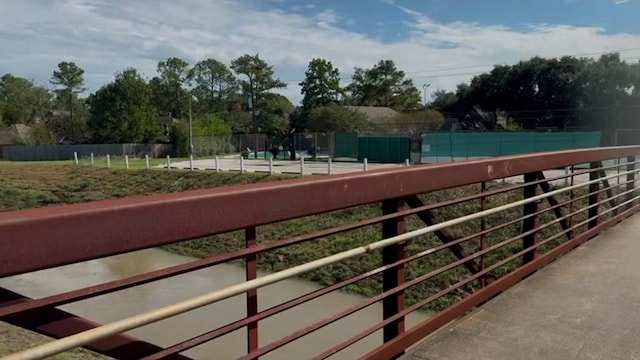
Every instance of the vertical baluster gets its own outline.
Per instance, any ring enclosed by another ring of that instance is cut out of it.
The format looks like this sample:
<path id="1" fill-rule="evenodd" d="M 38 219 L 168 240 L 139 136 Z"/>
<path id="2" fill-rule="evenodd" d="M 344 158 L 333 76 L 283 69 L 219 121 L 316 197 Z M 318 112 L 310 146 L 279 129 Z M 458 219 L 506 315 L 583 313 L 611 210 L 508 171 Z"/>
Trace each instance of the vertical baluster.
<path id="1" fill-rule="evenodd" d="M 538 215 L 532 215 L 538 212 L 538 205 L 536 201 L 530 202 L 524 205 L 523 210 L 523 216 L 529 216 L 523 220 L 522 233 L 531 232 L 530 234 L 525 235 L 522 239 L 523 249 L 530 248 L 536 244 L 538 235 L 538 231 L 532 231 L 538 227 Z M 537 184 L 529 184 L 524 187 L 524 199 L 527 199 L 536 196 L 536 192 Z M 523 264 L 533 261 L 536 253 L 536 249 L 532 249 L 531 251 L 524 253 L 522 258 Z M 536 173 L 528 173 L 524 175 L 524 183 L 531 183 L 538 180 Z"/>
<path id="2" fill-rule="evenodd" d="M 404 264 L 390 269 L 383 272 L 383 291 L 388 291 L 393 289 L 405 282 L 405 271 Z M 393 316 L 404 309 L 405 305 L 405 293 L 402 291 L 396 294 L 383 299 L 383 318 L 386 319 Z M 405 254 L 405 244 L 396 244 L 387 247 L 382 250 L 382 257 L 383 265 L 392 264 L 404 258 Z M 383 238 L 389 238 L 401 234 L 405 232 L 405 222 L 404 217 L 384 221 L 382 225 Z M 383 329 L 383 338 L 385 343 L 395 338 L 404 332 L 405 320 L 403 317 L 387 325 Z M 383 214 L 392 214 L 398 212 L 403 208 L 404 204 L 401 199 L 393 199 L 382 202 Z M 392 358 L 402 356 L 401 352 Z"/>
<path id="3" fill-rule="evenodd" d="M 252 322 L 247 325 L 247 349 L 249 353 L 257 349 L 258 347 L 258 322 Z M 258 311 L 257 289 L 247 291 L 246 295 L 247 317 L 254 316 Z M 250 254 L 246 256 L 246 280 L 248 281 L 257 278 L 257 254 Z M 247 248 L 257 247 L 256 231 L 256 227 L 250 227 L 245 230 L 246 249 Z"/>

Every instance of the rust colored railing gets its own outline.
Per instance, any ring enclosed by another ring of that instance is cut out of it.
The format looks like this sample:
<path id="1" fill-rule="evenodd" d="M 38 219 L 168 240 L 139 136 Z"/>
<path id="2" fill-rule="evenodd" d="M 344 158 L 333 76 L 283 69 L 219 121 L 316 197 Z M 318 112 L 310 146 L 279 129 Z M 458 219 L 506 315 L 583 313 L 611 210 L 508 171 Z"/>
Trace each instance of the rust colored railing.
<path id="1" fill-rule="evenodd" d="M 429 165 L 323 177 L 312 177 L 276 182 L 0 213 L 0 278 L 215 235 L 243 231 L 242 248 L 225 251 L 207 258 L 31 300 L 9 289 L 0 289 L 0 320 L 60 339 L 7 357 L 7 359 L 39 359 L 80 346 L 119 359 L 188 359 L 182 352 L 244 328 L 247 332 L 247 353 L 236 355 L 242 359 L 257 359 L 377 303 L 382 303 L 382 320 L 327 347 L 321 354 L 308 354 L 308 358 L 321 359 L 339 356 L 341 351 L 376 333 L 382 332 L 381 344 L 360 355 L 364 359 L 393 359 L 428 335 L 611 226 L 638 211 L 640 198 L 636 185 L 638 147 L 618 147 L 535 154 L 438 165 Z M 236 261 L 244 262 L 247 281 L 101 326 L 62 310 L 57 307 L 217 265 Z M 246 317 L 165 347 L 127 335 L 126 331 L 241 294 L 246 297 Z M 356 305 L 336 310 L 334 314 L 265 345 L 259 341 L 261 321 L 350 286 L 364 283 L 370 288 L 369 296 Z M 316 290 L 263 310 L 258 308 L 258 289 L 282 280 L 329 268 L 337 264 L 361 271 L 349 277 L 340 276 Z M 352 246 L 306 260 L 263 276 L 258 276 L 259 259 L 294 246 L 310 246 L 319 241 L 331 242 L 351 233 Z M 330 214 L 337 221 L 323 228 L 323 221 L 311 221 L 317 227 L 279 240 L 260 235 L 261 229 L 276 223 L 285 225 L 302 218 L 319 219 L 320 214 Z M 428 308 L 431 316 L 410 329 L 404 321 L 408 314 Z M 379 204 L 378 214 L 373 214 L 372 204 Z M 206 241 L 223 241 L 215 236 Z"/>

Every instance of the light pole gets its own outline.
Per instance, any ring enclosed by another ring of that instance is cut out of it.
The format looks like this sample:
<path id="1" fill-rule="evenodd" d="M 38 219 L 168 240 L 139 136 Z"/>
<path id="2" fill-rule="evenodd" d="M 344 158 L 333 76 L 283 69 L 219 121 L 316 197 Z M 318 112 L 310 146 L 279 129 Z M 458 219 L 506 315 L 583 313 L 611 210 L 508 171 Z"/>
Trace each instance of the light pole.
<path id="1" fill-rule="evenodd" d="M 189 125 L 189 152 L 190 170 L 193 171 L 193 152 L 194 148 L 193 141 L 193 134 L 192 113 L 192 99 L 193 95 L 190 94 L 189 97 L 188 105 L 189 109 L 189 119 L 188 117 Z"/>
<path id="2" fill-rule="evenodd" d="M 432 84 L 427 83 L 426 82 L 423 86 L 423 91 L 424 95 L 423 105 L 426 110 L 427 100 L 426 92 L 427 88 Z"/>

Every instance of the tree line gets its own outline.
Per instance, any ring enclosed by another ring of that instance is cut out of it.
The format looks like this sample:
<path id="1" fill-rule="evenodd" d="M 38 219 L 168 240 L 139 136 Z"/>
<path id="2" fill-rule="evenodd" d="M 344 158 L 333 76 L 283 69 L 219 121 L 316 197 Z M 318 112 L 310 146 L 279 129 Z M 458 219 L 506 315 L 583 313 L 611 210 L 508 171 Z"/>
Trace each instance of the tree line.
<path id="1" fill-rule="evenodd" d="M 183 142 L 187 134 L 187 118 L 192 115 L 195 136 L 208 136 L 238 133 L 264 133 L 275 139 L 289 139 L 293 134 L 305 132 L 348 132 L 370 129 L 372 125 L 364 115 L 348 106 L 385 106 L 401 112 L 393 121 L 414 132 L 438 129 L 444 115 L 459 118 L 477 117 L 490 129 L 498 127 L 498 118 L 506 117 L 513 128 L 532 129 L 543 126 L 562 128 L 577 126 L 604 127 L 637 127 L 635 120 L 640 114 L 640 63 L 626 63 L 616 53 L 603 55 L 599 59 L 566 57 L 548 59 L 537 57 L 511 65 L 496 65 L 490 72 L 474 76 L 470 82 L 458 85 L 455 91 L 436 90 L 431 104 L 422 105 L 420 92 L 392 60 L 381 60 L 369 68 L 355 67 L 348 86 L 341 86 L 341 73 L 329 60 L 317 58 L 311 60 L 300 84 L 302 100 L 298 107 L 276 91 L 287 87 L 287 83 L 274 76 L 274 68 L 258 55 L 245 54 L 227 64 L 215 59 L 207 59 L 191 64 L 176 57 L 157 62 L 156 75 L 149 79 L 132 67 L 116 72 L 114 79 L 86 97 L 79 97 L 85 92 L 84 69 L 72 62 L 61 62 L 52 73 L 49 86 L 9 74 L 0 77 L 0 125 L 31 124 L 36 143 L 67 142 L 72 143 Z"/>
<path id="2" fill-rule="evenodd" d="M 215 59 L 206 59 L 192 65 L 182 59 L 174 57 L 158 62 L 155 76 L 147 80 L 137 69 L 130 67 L 117 72 L 113 80 L 85 98 L 78 96 L 85 91 L 84 70 L 74 62 L 61 62 L 50 78 L 51 91 L 47 86 L 6 73 L 0 80 L 0 118 L 5 125 L 18 124 L 31 124 L 37 134 L 53 134 L 55 139 L 38 136 L 37 142 L 103 143 L 177 141 L 185 136 L 187 117 L 192 116 L 196 136 L 207 136 L 237 133 L 263 133 L 276 138 L 286 138 L 295 133 L 310 131 L 357 131 L 369 126 L 366 116 L 343 106 L 388 106 L 401 111 L 415 110 L 423 107 L 418 90 L 392 60 L 382 60 L 370 68 L 356 68 L 350 84 L 344 88 L 340 84 L 340 72 L 330 61 L 323 59 L 311 59 L 301 85 L 302 103 L 298 107 L 276 91 L 287 87 L 286 83 L 275 77 L 273 67 L 259 56 L 246 54 L 231 61 L 229 65 Z"/>
<path id="3" fill-rule="evenodd" d="M 537 57 L 511 65 L 496 65 L 490 72 L 474 76 L 470 82 L 458 85 L 455 91 L 439 90 L 435 92 L 433 101 L 429 106 L 442 112 L 451 117 L 460 117 L 483 113 L 482 121 L 490 128 L 496 127 L 496 119 L 500 116 L 507 117 L 514 127 L 526 129 L 534 129 L 542 127 L 551 127 L 562 129 L 573 127 L 585 127 L 599 129 L 628 128 L 638 128 L 640 116 L 640 62 L 630 63 L 623 61 L 617 53 L 602 55 L 599 59 L 566 57 L 548 59 Z"/>

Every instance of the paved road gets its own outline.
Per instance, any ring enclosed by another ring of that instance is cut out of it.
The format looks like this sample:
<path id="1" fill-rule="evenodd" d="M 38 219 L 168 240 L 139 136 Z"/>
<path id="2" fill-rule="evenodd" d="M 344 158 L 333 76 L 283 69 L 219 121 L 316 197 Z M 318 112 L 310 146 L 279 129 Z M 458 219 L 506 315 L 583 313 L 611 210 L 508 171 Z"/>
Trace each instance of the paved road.
<path id="1" fill-rule="evenodd" d="M 584 359 L 640 359 L 640 288 L 639 283 L 640 271 L 640 215 L 635 215 L 574 250 L 562 258 L 539 271 L 462 319 L 435 334 L 411 350 L 401 359 L 412 360 L 556 359 L 561 360 Z"/>

